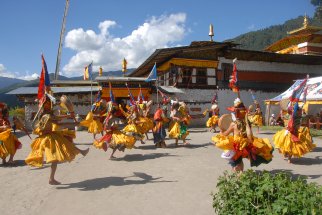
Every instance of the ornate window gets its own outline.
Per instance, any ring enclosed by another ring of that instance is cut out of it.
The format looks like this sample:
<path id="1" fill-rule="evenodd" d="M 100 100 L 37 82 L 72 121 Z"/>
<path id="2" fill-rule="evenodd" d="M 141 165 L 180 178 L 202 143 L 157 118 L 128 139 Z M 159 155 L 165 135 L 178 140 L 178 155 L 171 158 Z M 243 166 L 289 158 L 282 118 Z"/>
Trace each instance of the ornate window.
<path id="1" fill-rule="evenodd" d="M 223 81 L 227 81 L 228 82 L 230 77 L 232 74 L 233 68 L 233 64 L 226 63 L 222 63 L 223 80 Z"/>
<path id="2" fill-rule="evenodd" d="M 197 68 L 196 71 L 196 84 L 199 85 L 207 85 L 207 68 Z"/>

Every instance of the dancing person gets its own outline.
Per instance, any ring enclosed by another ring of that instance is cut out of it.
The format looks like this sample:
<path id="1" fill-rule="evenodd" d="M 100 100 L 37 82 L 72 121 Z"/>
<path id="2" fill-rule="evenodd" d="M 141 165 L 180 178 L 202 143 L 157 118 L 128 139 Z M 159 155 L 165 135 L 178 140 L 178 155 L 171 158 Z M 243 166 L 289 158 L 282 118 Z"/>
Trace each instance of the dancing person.
<path id="1" fill-rule="evenodd" d="M 301 125 L 302 113 L 302 109 L 297 102 L 288 108 L 288 114 L 290 115 L 290 119 L 287 125 L 287 127 L 282 130 L 277 132 L 273 137 L 273 139 L 275 146 L 278 150 L 284 157 L 284 158 L 288 160 L 288 163 L 292 163 L 291 162 L 292 157 L 301 157 L 307 153 L 313 150 L 316 146 L 313 142 L 312 136 L 310 135 L 310 131 L 309 127 L 302 127 Z"/>
<path id="2" fill-rule="evenodd" d="M 209 129 L 210 127 L 210 131 L 212 131 L 216 132 L 216 128 L 218 124 L 219 116 L 219 108 L 217 104 L 215 102 L 211 107 L 211 109 L 212 110 L 208 111 L 211 115 L 209 119 L 207 120 L 206 125 Z"/>
<path id="3" fill-rule="evenodd" d="M 95 140 L 96 134 L 97 134 L 101 133 L 103 137 L 103 125 L 101 121 L 102 117 L 102 113 L 104 113 L 106 107 L 105 106 L 105 100 L 104 100 L 101 98 L 102 92 L 103 91 L 99 90 L 96 97 L 95 102 L 92 106 L 91 109 L 84 120 L 80 122 L 80 125 L 88 128 L 88 133 L 92 133 Z"/>
<path id="4" fill-rule="evenodd" d="M 186 143 L 186 138 L 189 134 L 188 127 L 187 127 L 190 122 L 190 118 L 191 118 L 189 114 L 185 103 L 177 101 L 173 103 L 170 116 L 172 119 L 172 121 L 169 127 L 169 137 L 173 139 L 175 139 L 175 146 L 178 146 L 178 142 L 179 140 L 183 140 L 183 145 L 188 145 L 187 141 Z"/>
<path id="5" fill-rule="evenodd" d="M 261 109 L 259 103 L 255 100 L 254 102 L 255 106 L 255 110 L 250 118 L 250 120 L 251 124 L 257 127 L 257 135 L 259 132 L 259 127 L 263 126 L 263 118 Z"/>
<path id="6" fill-rule="evenodd" d="M 31 151 L 25 161 L 28 165 L 38 167 L 42 167 L 44 158 L 45 157 L 47 163 L 51 163 L 51 170 L 49 178 L 49 185 L 57 185 L 62 184 L 55 179 L 55 175 L 57 168 L 58 163 L 66 162 L 66 161 L 70 162 L 80 153 L 85 157 L 90 149 L 82 150 L 77 148 L 73 142 L 73 138 L 75 138 L 75 132 L 67 129 L 61 129 L 59 125 L 60 120 L 67 117 L 74 118 L 72 112 L 70 116 L 65 116 L 55 115 L 53 108 L 53 104 L 50 98 L 46 95 L 45 101 L 43 103 L 41 108 L 42 112 L 40 115 L 40 119 L 36 125 L 33 133 L 39 136 L 31 143 Z"/>
<path id="7" fill-rule="evenodd" d="M 159 105 L 154 115 L 154 122 L 155 124 L 153 129 L 154 143 L 157 149 L 158 148 L 166 148 L 165 137 L 166 139 L 166 134 L 165 125 L 163 125 L 169 121 L 169 120 L 166 116 L 164 111 L 166 110 L 166 106 L 159 107 L 161 106 Z"/>
<path id="8" fill-rule="evenodd" d="M 119 119 L 116 115 L 118 108 L 110 102 L 110 108 L 108 108 L 108 111 L 107 116 L 104 123 L 104 127 L 105 135 L 101 138 L 99 140 L 95 140 L 93 144 L 96 148 L 106 151 L 110 148 L 113 150 L 110 156 L 110 159 L 115 159 L 114 155 L 117 149 L 118 150 L 124 152 L 125 149 L 131 149 L 133 148 L 136 141 L 135 137 L 130 135 L 127 135 L 126 133 L 119 129 L 118 124 Z"/>
<path id="9" fill-rule="evenodd" d="M 238 97 L 234 102 L 234 106 L 227 109 L 233 112 L 233 122 L 231 122 L 227 130 L 225 131 L 220 128 L 220 134 L 216 135 L 212 139 L 216 146 L 224 151 L 221 157 L 229 160 L 230 165 L 231 165 L 234 172 L 238 172 L 240 173 L 244 171 L 244 167 L 243 158 L 246 158 L 250 160 L 250 166 L 258 166 L 263 163 L 269 163 L 272 159 L 273 148 L 268 139 L 264 138 L 258 138 L 253 136 L 250 123 L 248 119 L 246 108 L 241 100 Z M 230 136 L 231 132 L 234 135 Z"/>
<path id="10" fill-rule="evenodd" d="M 22 145 L 16 136 L 12 133 L 10 123 L 8 117 L 9 114 L 8 109 L 6 104 L 2 103 L 0 103 L 0 156 L 4 165 L 8 164 L 11 165 L 15 165 L 14 158 L 16 151 L 22 147 Z M 9 158 L 8 163 L 6 160 L 7 155 Z"/>

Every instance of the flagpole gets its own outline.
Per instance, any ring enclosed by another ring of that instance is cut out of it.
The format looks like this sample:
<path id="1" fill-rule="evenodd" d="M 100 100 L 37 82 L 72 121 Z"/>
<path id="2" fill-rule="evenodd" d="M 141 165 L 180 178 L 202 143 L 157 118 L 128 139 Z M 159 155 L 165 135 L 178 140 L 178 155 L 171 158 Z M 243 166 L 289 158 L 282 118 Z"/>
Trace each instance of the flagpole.
<path id="1" fill-rule="evenodd" d="M 90 108 L 92 108 L 93 102 L 93 98 L 92 100 L 93 95 L 92 90 L 92 84 L 93 70 L 92 72 L 93 68 L 92 70 L 93 64 L 93 60 L 90 65 L 91 65 L 91 70 L 90 72 L 88 67 L 88 73 L 91 73 L 89 74 L 91 79 L 90 78 L 91 88 L 91 104 Z"/>
<path id="2" fill-rule="evenodd" d="M 91 80 L 91 107 L 89 108 L 91 108 L 93 104 L 92 95 L 92 77 Z"/>
<path id="3" fill-rule="evenodd" d="M 58 80 L 59 78 L 59 74 L 61 58 L 62 46 L 64 34 L 65 33 L 66 19 L 68 12 L 69 4 L 69 0 L 66 0 L 65 8 L 64 13 L 62 24 L 62 26 L 60 36 L 58 51 L 57 56 L 56 62 L 55 75 L 55 80 Z"/>
<path id="4" fill-rule="evenodd" d="M 158 80 L 156 78 L 156 82 L 157 96 L 157 105 L 159 105 L 158 92 Z"/>

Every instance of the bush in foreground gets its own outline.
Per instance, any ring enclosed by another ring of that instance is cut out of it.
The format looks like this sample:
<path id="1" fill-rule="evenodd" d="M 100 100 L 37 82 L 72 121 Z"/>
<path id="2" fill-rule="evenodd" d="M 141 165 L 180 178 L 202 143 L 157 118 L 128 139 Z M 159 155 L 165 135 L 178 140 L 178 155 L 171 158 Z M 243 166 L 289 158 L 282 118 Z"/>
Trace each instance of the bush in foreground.
<path id="1" fill-rule="evenodd" d="M 212 194 L 213 198 L 213 207 L 218 214 L 272 214 L 283 214 L 287 215 L 300 214 L 310 214 L 315 215 L 322 214 L 322 187 L 314 183 L 309 183 L 303 178 L 292 179 L 291 175 L 283 172 L 275 174 L 274 175 L 267 171 L 261 172 L 255 172 L 252 170 L 248 170 L 239 176 L 225 172 L 223 176 L 220 176 L 217 185 L 218 193 Z"/>

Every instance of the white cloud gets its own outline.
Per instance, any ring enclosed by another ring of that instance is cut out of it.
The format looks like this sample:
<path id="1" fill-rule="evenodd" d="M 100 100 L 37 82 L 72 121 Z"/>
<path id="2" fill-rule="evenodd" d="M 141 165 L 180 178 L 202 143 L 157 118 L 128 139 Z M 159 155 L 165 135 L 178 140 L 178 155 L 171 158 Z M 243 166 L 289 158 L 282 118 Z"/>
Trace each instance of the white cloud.
<path id="1" fill-rule="evenodd" d="M 0 76 L 4 77 L 13 78 L 21 79 L 26 80 L 30 80 L 37 79 L 39 77 L 38 74 L 34 73 L 31 75 L 30 76 L 28 71 L 26 71 L 26 75 L 19 75 L 19 73 L 15 72 L 8 71 L 4 65 L 2 64 L 0 64 Z"/>
<path id="2" fill-rule="evenodd" d="M 178 13 L 176 14 L 165 15 L 158 17 L 152 17 L 136 29 L 131 32 L 131 34 L 122 38 L 113 36 L 110 32 L 110 28 L 117 26 L 117 22 L 109 20 L 99 23 L 99 28 L 100 32 L 96 33 L 92 30 L 75 29 L 68 32 L 65 39 L 65 46 L 77 52 L 76 53 L 63 68 L 64 74 L 69 75 L 78 74 L 83 71 L 84 67 L 92 61 L 94 65 L 93 71 L 97 71 L 99 66 L 102 66 L 105 71 L 116 70 L 121 70 L 121 62 L 124 57 L 128 60 L 128 68 L 133 68 L 137 67 L 158 48 L 163 48 L 176 45 L 176 43 L 182 40 L 187 32 L 185 27 L 186 15 L 185 13 Z"/>
<path id="3" fill-rule="evenodd" d="M 11 72 L 9 72 L 3 64 L 0 64 L 0 76 L 12 78 L 15 78 L 15 74 Z"/>
<path id="4" fill-rule="evenodd" d="M 34 73 L 31 75 L 29 75 L 28 72 L 25 76 L 19 77 L 20 79 L 27 80 L 32 80 L 40 78 L 39 77 L 39 75 L 35 73 Z"/>

